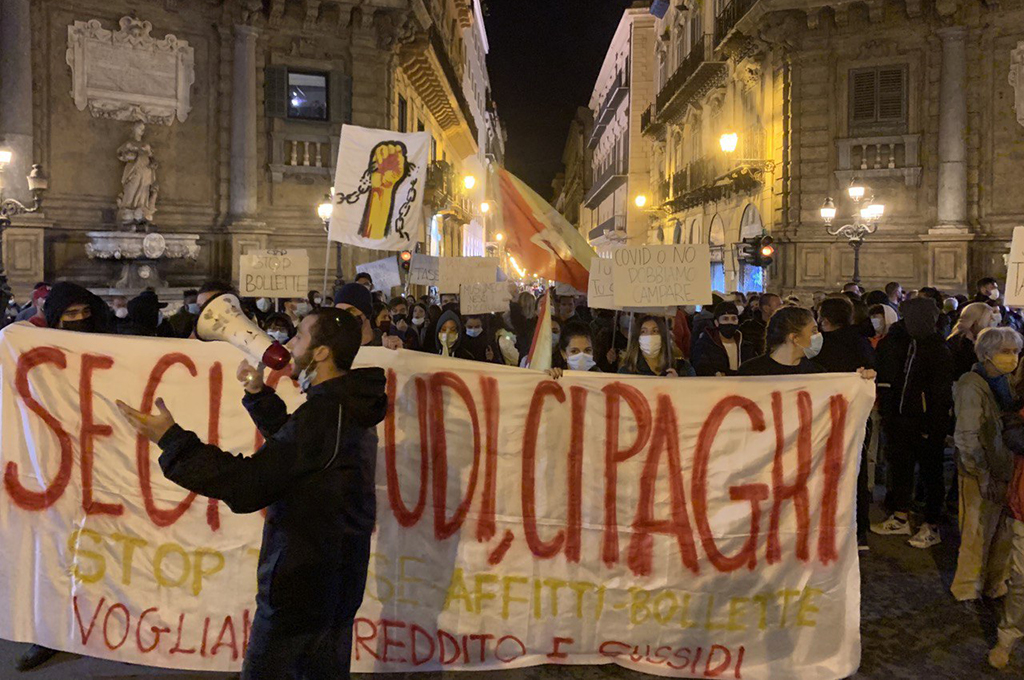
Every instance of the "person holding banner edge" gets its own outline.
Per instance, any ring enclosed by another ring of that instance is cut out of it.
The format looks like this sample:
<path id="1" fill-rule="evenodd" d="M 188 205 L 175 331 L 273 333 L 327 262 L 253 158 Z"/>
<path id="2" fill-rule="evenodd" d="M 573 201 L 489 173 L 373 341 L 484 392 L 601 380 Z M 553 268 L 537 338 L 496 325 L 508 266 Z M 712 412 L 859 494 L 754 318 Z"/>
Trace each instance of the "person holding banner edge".
<path id="1" fill-rule="evenodd" d="M 258 567 L 257 606 L 241 676 L 245 680 L 273 680 L 290 677 L 318 679 L 349 678 L 353 621 L 363 597 L 369 560 L 370 539 L 375 523 L 375 466 L 378 441 L 375 428 L 387 412 L 386 379 L 382 368 L 351 369 L 352 363 L 362 342 L 362 328 L 353 316 L 336 308 L 322 308 L 304 318 L 288 348 L 292 355 L 292 377 L 298 380 L 308 399 L 290 416 L 283 401 L 263 383 L 262 370 L 242 361 L 237 374 L 245 389 L 243 403 L 267 441 L 250 457 L 234 456 L 201 441 L 198 436 L 178 426 L 161 399 L 156 402 L 158 414 L 144 414 L 118 400 L 117 407 L 132 426 L 163 449 L 159 462 L 168 479 L 191 491 L 224 501 L 232 511 L 246 513 L 268 508 Z"/>

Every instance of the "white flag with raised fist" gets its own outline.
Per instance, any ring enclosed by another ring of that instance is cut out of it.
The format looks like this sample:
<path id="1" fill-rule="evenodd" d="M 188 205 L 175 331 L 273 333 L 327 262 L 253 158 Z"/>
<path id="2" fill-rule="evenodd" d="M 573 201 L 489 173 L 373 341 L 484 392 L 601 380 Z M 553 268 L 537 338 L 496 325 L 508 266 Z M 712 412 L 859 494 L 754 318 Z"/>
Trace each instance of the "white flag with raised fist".
<path id="1" fill-rule="evenodd" d="M 329 239 L 365 248 L 383 250 L 404 250 L 423 240 L 423 201 L 429 157 L 430 134 L 425 132 L 406 133 L 344 125 L 341 133 L 333 196 L 334 205 L 329 227 Z"/>

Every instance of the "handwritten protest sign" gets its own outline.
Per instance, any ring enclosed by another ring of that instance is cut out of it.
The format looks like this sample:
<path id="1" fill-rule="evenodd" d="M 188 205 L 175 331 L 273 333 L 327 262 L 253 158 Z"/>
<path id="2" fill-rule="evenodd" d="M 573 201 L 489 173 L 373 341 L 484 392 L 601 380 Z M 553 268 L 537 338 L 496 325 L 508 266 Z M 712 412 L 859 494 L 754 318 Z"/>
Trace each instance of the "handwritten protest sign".
<path id="1" fill-rule="evenodd" d="M 482 314 L 494 312 L 504 312 L 509 310 L 510 291 L 507 282 L 463 284 L 460 287 L 460 309 L 463 314 Z"/>
<path id="2" fill-rule="evenodd" d="M 380 673 L 505 669 L 544 664 L 616 664 L 647 673 L 680 677 L 817 680 L 850 676 L 860 660 L 859 577 L 854 514 L 857 463 L 875 387 L 855 374 L 655 380 L 642 377 L 571 372 L 554 382 L 544 373 L 412 352 L 363 347 L 355 364 L 380 366 L 386 371 L 389 411 L 378 429 L 377 520 L 365 597 L 353 629 L 353 671 Z M 188 493 L 165 479 L 156 460 L 160 452 L 119 417 L 115 398 L 148 412 L 159 395 L 180 425 L 229 451 L 248 455 L 262 442 L 232 374 L 243 356 L 227 343 L 71 333 L 17 324 L 0 331 L 0 637 L 102 658 L 181 670 L 237 671 L 246 650 L 255 606 L 256 569 L 263 519 L 259 513 L 233 514 L 221 504 Z M 282 371 L 267 377 L 292 410 L 303 402 L 297 387 Z"/>
<path id="3" fill-rule="evenodd" d="M 613 260 L 609 258 L 594 258 L 591 263 L 591 267 L 588 288 L 588 307 L 596 309 L 609 309 L 668 317 L 675 314 L 675 307 L 646 307 L 617 305 L 614 300 Z"/>
<path id="4" fill-rule="evenodd" d="M 391 289 L 402 285 L 401 278 L 399 272 L 397 260 L 395 256 L 391 256 L 376 261 L 359 265 L 356 268 L 357 272 L 364 272 L 369 274 L 372 278 L 373 286 L 374 290 L 379 290 L 390 295 Z"/>
<path id="5" fill-rule="evenodd" d="M 463 284 L 482 283 L 489 283 L 497 280 L 498 258 L 478 257 L 441 257 L 439 268 L 439 293 L 457 293 Z"/>
<path id="6" fill-rule="evenodd" d="M 1006 306 L 1024 306 L 1024 226 L 1014 227 L 1008 262 L 1007 277 L 1004 294 Z"/>
<path id="7" fill-rule="evenodd" d="M 624 248 L 614 251 L 613 262 L 614 303 L 625 307 L 643 307 L 705 304 L 711 303 L 710 262 L 709 247 L 705 244 L 689 244 L 685 245 L 661 245 Z"/>
<path id="8" fill-rule="evenodd" d="M 247 297 L 304 298 L 309 291 L 309 260 L 306 249 L 298 250 L 254 250 L 241 255 L 239 283 L 241 295 Z"/>
<path id="9" fill-rule="evenodd" d="M 408 283 L 414 285 L 437 286 L 439 282 L 439 258 L 435 256 L 431 256 L 418 253 L 414 253 L 411 260 L 408 275 Z"/>

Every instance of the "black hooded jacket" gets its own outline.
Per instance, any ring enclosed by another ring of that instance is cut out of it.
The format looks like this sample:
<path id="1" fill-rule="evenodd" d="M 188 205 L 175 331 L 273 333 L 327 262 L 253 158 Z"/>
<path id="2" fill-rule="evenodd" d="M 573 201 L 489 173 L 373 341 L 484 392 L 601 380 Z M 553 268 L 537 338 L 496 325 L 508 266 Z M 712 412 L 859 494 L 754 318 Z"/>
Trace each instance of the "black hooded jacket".
<path id="1" fill-rule="evenodd" d="M 454 344 L 449 348 L 448 353 L 451 357 L 470 360 L 474 360 L 474 357 L 464 347 L 466 339 L 465 330 L 460 316 L 457 311 L 453 309 L 449 309 L 442 314 L 437 323 L 434 332 L 436 353 L 443 355 L 444 349 L 438 337 L 444 324 L 449 321 L 454 321 L 457 327 L 457 337 Z"/>
<path id="2" fill-rule="evenodd" d="M 914 306 L 916 299 L 904 304 L 904 318 L 892 326 L 877 348 L 876 360 L 880 413 L 885 418 L 911 418 L 919 421 L 922 431 L 936 437 L 944 437 L 948 430 L 952 399 L 953 365 L 952 357 L 942 337 L 933 330 L 938 311 L 932 300 Z"/>
<path id="3" fill-rule="evenodd" d="M 111 312 L 107 304 L 99 297 L 80 285 L 70 282 L 59 282 L 53 286 L 48 296 L 44 310 L 47 327 L 52 328 L 59 328 L 62 314 L 71 306 L 77 304 L 87 304 L 91 311 L 92 326 L 88 332 L 109 332 L 111 325 Z"/>
<path id="4" fill-rule="evenodd" d="M 258 603 L 273 610 L 286 606 L 291 610 L 313 612 L 335 604 L 324 601 L 324 593 L 335 592 L 335 579 L 340 577 L 332 565 L 343 562 L 350 547 L 368 537 L 375 525 L 375 470 L 378 442 L 375 426 L 383 420 L 387 412 L 386 377 L 382 368 L 357 369 L 311 388 L 304 403 L 289 416 L 284 403 L 270 387 L 255 395 L 246 394 L 242 402 L 267 441 L 252 456 L 232 455 L 201 441 L 198 436 L 175 425 L 160 439 L 160 465 L 167 478 L 194 493 L 223 500 L 235 513 L 251 513 L 267 507 L 258 571 Z"/>

